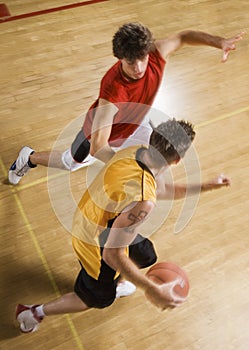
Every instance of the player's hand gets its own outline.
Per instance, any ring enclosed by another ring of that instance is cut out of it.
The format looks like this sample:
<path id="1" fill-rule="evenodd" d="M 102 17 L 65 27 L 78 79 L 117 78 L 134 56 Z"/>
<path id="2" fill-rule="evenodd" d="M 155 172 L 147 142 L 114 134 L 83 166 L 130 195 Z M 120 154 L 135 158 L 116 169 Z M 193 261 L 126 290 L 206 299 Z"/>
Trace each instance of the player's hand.
<path id="1" fill-rule="evenodd" d="M 177 280 L 171 282 L 162 284 L 160 285 L 156 285 L 155 288 L 151 288 L 145 292 L 145 294 L 148 300 L 157 307 L 161 309 L 162 310 L 169 308 L 180 306 L 186 299 L 179 296 L 174 292 L 174 287 L 177 285 L 181 285 L 182 281 L 182 279 L 175 279 Z"/>
<path id="2" fill-rule="evenodd" d="M 223 39 L 222 43 L 222 47 L 223 53 L 221 62 L 223 62 L 223 63 L 227 61 L 228 55 L 230 52 L 231 51 L 236 49 L 236 47 L 235 43 L 243 39 L 243 34 L 244 36 L 245 32 L 242 32 L 229 39 Z"/>
<path id="3" fill-rule="evenodd" d="M 223 174 L 221 174 L 219 175 L 215 178 L 210 181 L 210 185 L 213 186 L 213 189 L 230 186 L 231 185 L 231 181 L 228 177 Z"/>

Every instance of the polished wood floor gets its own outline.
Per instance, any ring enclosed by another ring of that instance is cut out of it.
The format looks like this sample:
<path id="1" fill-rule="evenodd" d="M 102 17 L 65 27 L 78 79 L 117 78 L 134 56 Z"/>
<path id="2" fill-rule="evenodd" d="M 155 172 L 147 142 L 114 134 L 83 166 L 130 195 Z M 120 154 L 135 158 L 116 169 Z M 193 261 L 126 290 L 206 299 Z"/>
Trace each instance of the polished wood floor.
<path id="1" fill-rule="evenodd" d="M 71 290 L 79 267 L 71 246 L 70 231 L 71 214 L 86 185 L 86 179 L 91 177 L 91 170 L 81 170 L 70 175 L 40 167 L 29 173 L 17 187 L 11 186 L 6 181 L 8 168 L 23 145 L 29 145 L 36 150 L 62 149 L 70 144 L 83 118 L 84 113 L 97 96 L 100 79 L 115 60 L 112 56 L 111 39 L 118 26 L 129 21 L 140 21 L 149 26 L 156 38 L 165 37 L 180 30 L 191 28 L 229 37 L 243 30 L 249 30 L 249 2 L 245 0 L 210 0 L 126 1 L 112 0 L 0 24 L 0 90 L 1 156 L 0 160 L 1 228 L 1 307 L 0 348 L 6 350 L 24 349 L 31 350 L 79 350 L 249 350 L 248 310 L 249 300 L 249 239 L 248 230 L 249 194 L 248 190 L 249 114 L 249 92 L 248 35 L 237 46 L 237 50 L 231 53 L 226 64 L 220 63 L 221 51 L 207 47 L 185 47 L 169 58 L 164 80 L 156 101 L 158 123 L 166 114 L 192 121 L 196 125 L 197 135 L 193 152 L 179 168 L 174 169 L 173 176 L 178 180 L 209 179 L 222 172 L 232 178 L 232 187 L 205 194 L 192 200 L 180 201 L 169 206 L 164 203 L 158 208 L 161 217 L 164 205 L 167 219 L 152 236 L 156 246 L 160 261 L 172 261 L 185 268 L 190 280 L 191 291 L 187 302 L 179 309 L 159 313 L 147 300 L 139 289 L 133 296 L 116 301 L 110 308 L 103 310 L 91 310 L 87 313 L 46 318 L 37 333 L 25 335 L 20 333 L 15 322 L 14 311 L 16 303 L 42 303 Z M 58 6 L 58 1 L 5 0 L 12 16 Z M 66 0 L 59 5 L 69 4 Z"/>

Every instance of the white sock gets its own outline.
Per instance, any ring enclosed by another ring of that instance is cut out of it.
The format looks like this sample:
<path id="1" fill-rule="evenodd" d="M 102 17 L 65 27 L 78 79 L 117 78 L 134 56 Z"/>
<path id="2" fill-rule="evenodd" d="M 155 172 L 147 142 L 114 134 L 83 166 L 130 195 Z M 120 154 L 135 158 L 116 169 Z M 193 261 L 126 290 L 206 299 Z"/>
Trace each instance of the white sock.
<path id="1" fill-rule="evenodd" d="M 39 317 L 45 317 L 46 316 L 43 310 L 43 305 L 40 305 L 35 308 L 38 318 Z"/>

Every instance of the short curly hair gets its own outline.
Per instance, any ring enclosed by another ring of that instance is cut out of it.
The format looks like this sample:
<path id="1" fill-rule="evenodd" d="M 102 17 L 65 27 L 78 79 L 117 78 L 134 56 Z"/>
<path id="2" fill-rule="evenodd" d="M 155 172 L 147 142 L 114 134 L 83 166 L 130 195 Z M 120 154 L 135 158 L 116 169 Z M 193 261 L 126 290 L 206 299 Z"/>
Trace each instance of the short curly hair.
<path id="1" fill-rule="evenodd" d="M 195 137 L 195 133 L 194 128 L 192 124 L 186 121 L 182 120 L 178 121 L 173 118 L 161 123 L 158 127 L 154 128 L 150 138 L 149 152 L 151 156 L 155 163 L 161 164 L 166 161 L 169 165 L 176 161 L 178 161 L 183 158 L 186 152 L 189 148 Z"/>
<path id="2" fill-rule="evenodd" d="M 142 59 L 151 51 L 155 48 L 154 41 L 152 34 L 148 28 L 139 23 L 127 23 L 122 26 L 119 29 L 115 34 L 112 41 L 113 47 L 113 55 L 119 59 L 126 59 L 131 62 L 137 59 Z"/>

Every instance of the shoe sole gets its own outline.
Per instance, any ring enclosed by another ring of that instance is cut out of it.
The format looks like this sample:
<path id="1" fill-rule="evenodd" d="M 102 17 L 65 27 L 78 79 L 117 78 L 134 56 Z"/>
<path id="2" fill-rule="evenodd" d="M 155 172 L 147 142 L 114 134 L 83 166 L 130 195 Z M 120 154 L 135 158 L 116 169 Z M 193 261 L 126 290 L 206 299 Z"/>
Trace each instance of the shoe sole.
<path id="1" fill-rule="evenodd" d="M 25 327 L 25 323 L 23 322 L 20 323 L 18 320 L 19 324 L 19 328 L 22 333 L 32 333 L 38 330 L 39 326 L 40 325 L 37 325 L 29 330 L 28 331 Z"/>
<path id="2" fill-rule="evenodd" d="M 38 330 L 39 327 L 39 323 L 34 326 L 34 327 L 27 329 L 25 323 L 22 319 L 22 314 L 27 311 L 29 311 L 30 310 L 26 308 L 26 305 L 18 304 L 16 307 L 16 319 L 19 324 L 19 328 L 22 333 L 32 333 Z"/>

